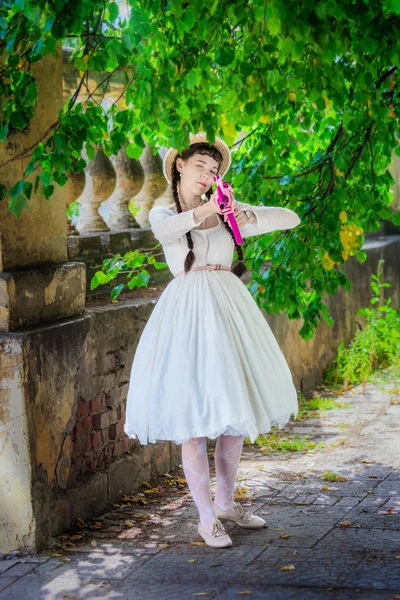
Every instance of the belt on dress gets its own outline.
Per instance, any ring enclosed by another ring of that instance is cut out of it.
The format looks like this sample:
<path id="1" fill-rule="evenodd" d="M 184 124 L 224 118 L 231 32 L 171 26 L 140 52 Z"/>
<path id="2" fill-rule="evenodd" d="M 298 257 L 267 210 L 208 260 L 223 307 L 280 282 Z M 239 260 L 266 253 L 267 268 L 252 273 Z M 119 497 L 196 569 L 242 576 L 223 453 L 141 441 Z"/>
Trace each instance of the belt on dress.
<path id="1" fill-rule="evenodd" d="M 223 265 L 221 264 L 212 264 L 208 263 L 207 265 L 196 267 L 192 267 L 190 271 L 188 273 L 195 270 L 226 270 L 231 271 L 231 268 Z M 182 272 L 178 272 L 175 276 L 176 277 L 180 275 L 185 274 L 185 271 L 180 271 Z"/>

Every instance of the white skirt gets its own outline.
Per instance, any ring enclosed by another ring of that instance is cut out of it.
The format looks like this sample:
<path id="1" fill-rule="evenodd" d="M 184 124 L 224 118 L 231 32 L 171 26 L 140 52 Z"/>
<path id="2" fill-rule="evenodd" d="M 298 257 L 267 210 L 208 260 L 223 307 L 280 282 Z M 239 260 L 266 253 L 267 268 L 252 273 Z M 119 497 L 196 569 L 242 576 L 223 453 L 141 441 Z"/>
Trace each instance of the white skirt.
<path id="1" fill-rule="evenodd" d="M 235 275 L 228 271 L 200 270 L 176 277 L 167 286 L 158 300 L 141 335 L 133 361 L 128 392 L 124 430 L 129 437 L 139 439 L 141 444 L 154 443 L 158 440 L 170 440 L 180 444 L 194 437 L 206 437 L 214 439 L 221 434 L 247 435 L 253 443 L 261 433 L 268 433 L 275 424 L 281 429 L 289 421 L 291 414 L 298 415 L 298 399 L 289 367 L 267 322 L 245 284 Z"/>

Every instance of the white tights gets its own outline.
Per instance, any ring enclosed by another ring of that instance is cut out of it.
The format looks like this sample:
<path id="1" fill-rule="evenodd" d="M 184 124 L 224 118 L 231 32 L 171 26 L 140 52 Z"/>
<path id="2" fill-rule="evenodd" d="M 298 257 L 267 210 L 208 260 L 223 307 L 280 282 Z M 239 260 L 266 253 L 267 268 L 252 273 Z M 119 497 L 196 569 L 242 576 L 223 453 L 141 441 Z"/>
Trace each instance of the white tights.
<path id="1" fill-rule="evenodd" d="M 214 523 L 216 518 L 212 503 L 209 476 L 209 465 L 207 451 L 207 437 L 202 437 L 193 438 L 182 444 L 182 463 L 187 483 L 199 513 L 200 521 L 203 525 Z M 221 434 L 218 438 L 215 449 L 216 487 L 215 504 L 220 508 L 225 510 L 232 506 L 237 472 L 244 439 L 244 435 L 238 436 L 225 435 Z"/>

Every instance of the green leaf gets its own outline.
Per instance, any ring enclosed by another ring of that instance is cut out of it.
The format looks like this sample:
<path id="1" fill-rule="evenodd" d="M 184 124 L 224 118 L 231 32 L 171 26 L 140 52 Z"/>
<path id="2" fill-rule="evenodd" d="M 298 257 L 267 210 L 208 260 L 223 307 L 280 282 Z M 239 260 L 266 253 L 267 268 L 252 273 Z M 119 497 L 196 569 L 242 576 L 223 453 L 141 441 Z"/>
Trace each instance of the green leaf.
<path id="1" fill-rule="evenodd" d="M 267 19 L 267 27 L 271 35 L 276 35 L 280 34 L 281 30 L 281 22 L 279 18 L 275 17 L 271 17 Z"/>
<path id="2" fill-rule="evenodd" d="M 9 129 L 8 121 L 0 128 L 0 142 L 4 142 L 7 137 Z"/>
<path id="3" fill-rule="evenodd" d="M 117 18 L 119 16 L 119 12 L 118 5 L 114 2 L 109 2 L 107 6 L 109 11 L 110 19 L 111 22 L 114 22 Z"/>
<path id="4" fill-rule="evenodd" d="M 97 271 L 91 280 L 90 285 L 90 289 L 92 290 L 103 284 L 108 283 L 109 279 L 109 277 L 101 271 Z"/>
<path id="5" fill-rule="evenodd" d="M 135 143 L 130 143 L 126 148 L 126 153 L 129 158 L 135 159 L 139 159 L 143 151 L 143 147 L 140 146 Z"/>
<path id="6" fill-rule="evenodd" d="M 11 198 L 9 199 L 8 204 L 9 209 L 11 213 L 18 217 L 19 217 L 26 206 L 28 201 L 28 199 L 23 196 L 16 196 L 18 197 Z"/>
<path id="7" fill-rule="evenodd" d="M 17 182 L 10 188 L 8 194 L 9 192 L 10 197 L 14 198 L 21 194 L 23 190 L 24 184 L 24 180 L 22 179 Z"/>
<path id="8" fill-rule="evenodd" d="M 185 27 L 184 27 L 186 32 L 187 31 L 191 30 L 194 25 L 196 21 L 196 14 L 194 10 L 190 9 L 186 9 L 183 14 L 182 19 L 183 22 Z"/>
<path id="9" fill-rule="evenodd" d="M 367 253 L 359 250 L 356 253 L 356 257 L 359 262 L 362 263 L 366 260 L 368 256 Z"/>
<path id="10" fill-rule="evenodd" d="M 234 50 L 230 47 L 228 47 L 224 46 L 226 47 L 221 47 L 217 48 L 215 56 L 215 59 L 218 64 L 222 66 L 227 66 L 232 63 L 235 57 L 235 55 Z"/>
<path id="11" fill-rule="evenodd" d="M 111 300 L 114 301 L 115 301 L 124 289 L 126 285 L 121 283 L 114 287 L 113 288 L 111 292 Z"/>
<path id="12" fill-rule="evenodd" d="M 167 263 L 159 262 L 154 262 L 153 265 L 156 268 L 154 269 L 160 270 L 164 269 L 168 267 L 168 265 Z"/>
<path id="13" fill-rule="evenodd" d="M 391 219 L 392 223 L 397 226 L 400 226 L 400 212 L 396 213 L 393 213 Z"/>

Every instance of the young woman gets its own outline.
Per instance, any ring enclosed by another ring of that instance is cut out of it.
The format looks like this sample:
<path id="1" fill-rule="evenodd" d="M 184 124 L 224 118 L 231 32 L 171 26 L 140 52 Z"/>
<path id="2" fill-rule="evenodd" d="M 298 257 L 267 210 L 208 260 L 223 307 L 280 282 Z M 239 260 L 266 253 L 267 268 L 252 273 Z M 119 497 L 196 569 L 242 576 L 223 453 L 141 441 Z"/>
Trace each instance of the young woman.
<path id="1" fill-rule="evenodd" d="M 233 543 L 221 522 L 229 520 L 249 529 L 267 526 L 263 519 L 250 513 L 233 500 L 236 476 L 245 435 L 253 442 L 260 434 L 269 432 L 275 423 L 281 429 L 298 410 L 297 394 L 288 365 L 267 322 L 240 276 L 245 272 L 242 247 L 236 244 L 229 222 L 220 212 L 212 187 L 214 174 L 226 175 L 231 159 L 229 147 L 218 137 L 213 145 L 208 144 L 204 132 L 190 137 L 190 146 L 180 156 L 172 147 L 165 155 L 163 165 L 165 178 L 173 186 L 174 206 L 153 206 L 148 216 L 154 236 L 162 245 L 167 264 L 174 276 L 158 300 L 140 338 L 133 361 L 127 403 L 125 433 L 145 445 L 160 440 L 170 440 L 182 445 L 182 463 L 187 483 L 199 513 L 198 533 L 209 546 L 229 547 Z M 289 209 L 248 204 L 236 201 L 235 215 L 242 238 L 295 227 L 301 221 L 296 213 Z M 213 503 L 210 492 L 207 438 L 215 439 L 216 495 Z M 231 268 L 235 246 L 240 263 Z"/>

